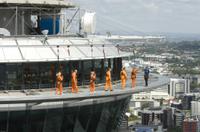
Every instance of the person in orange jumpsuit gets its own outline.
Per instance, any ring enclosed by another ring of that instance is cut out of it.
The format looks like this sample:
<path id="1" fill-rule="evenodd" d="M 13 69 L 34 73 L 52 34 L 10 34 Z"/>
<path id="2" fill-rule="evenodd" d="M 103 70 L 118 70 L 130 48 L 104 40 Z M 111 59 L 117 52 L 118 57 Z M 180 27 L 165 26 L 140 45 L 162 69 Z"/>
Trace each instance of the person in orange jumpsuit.
<path id="1" fill-rule="evenodd" d="M 74 70 L 72 73 L 72 80 L 71 78 L 72 84 L 72 93 L 76 92 L 77 94 L 78 92 L 77 79 L 77 70 Z"/>
<path id="2" fill-rule="evenodd" d="M 93 94 L 94 94 L 95 88 L 95 87 L 96 73 L 93 71 L 91 71 L 90 76 L 90 93 Z"/>
<path id="3" fill-rule="evenodd" d="M 62 95 L 63 89 L 63 76 L 61 72 L 58 72 L 56 75 L 56 94 L 58 94 Z"/>
<path id="4" fill-rule="evenodd" d="M 109 87 L 110 91 L 112 91 L 111 76 L 111 69 L 109 67 L 106 72 L 106 77 L 105 90 L 106 91 L 107 91 Z"/>
<path id="5" fill-rule="evenodd" d="M 133 89 L 136 85 L 136 80 L 138 69 L 134 67 L 131 72 L 131 77 L 132 83 L 132 87 Z"/>
<path id="6" fill-rule="evenodd" d="M 123 67 L 120 73 L 121 82 L 122 88 L 123 89 L 124 89 L 126 85 L 127 75 L 125 68 L 126 67 Z"/>

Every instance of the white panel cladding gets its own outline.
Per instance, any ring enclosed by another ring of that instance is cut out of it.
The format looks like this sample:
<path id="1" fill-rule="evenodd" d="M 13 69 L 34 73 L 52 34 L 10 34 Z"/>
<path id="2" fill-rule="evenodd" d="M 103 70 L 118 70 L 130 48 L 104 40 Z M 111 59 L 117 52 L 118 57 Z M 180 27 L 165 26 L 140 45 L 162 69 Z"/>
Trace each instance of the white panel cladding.
<path id="1" fill-rule="evenodd" d="M 16 46 L 17 44 L 15 40 L 4 39 L 0 39 L 0 45 L 5 45 L 12 46 Z"/>
<path id="2" fill-rule="evenodd" d="M 28 61 L 35 60 L 53 60 L 57 58 L 56 55 L 54 55 L 53 51 L 48 47 L 44 45 L 43 44 L 41 41 L 37 40 L 31 40 L 33 39 L 27 40 L 29 39 L 25 40 L 19 39 L 21 40 L 17 40 L 17 41 L 19 45 L 23 56 L 25 60 L 30 60 Z M 31 48 L 31 45 L 35 45 L 33 46 Z M 24 46 L 29 46 L 27 47 L 22 47 Z"/>
<path id="3" fill-rule="evenodd" d="M 21 40 L 17 40 L 17 41 L 19 45 L 19 46 L 23 46 L 28 45 L 28 47 L 20 47 L 22 54 L 25 60 L 31 60 L 29 61 L 34 60 L 38 60 L 42 59 L 35 46 L 34 48 L 33 46 L 31 48 L 31 45 L 40 45 L 39 43 L 33 43 L 37 40 L 33 40 L 25 39 L 27 40 L 19 39 Z"/>
<path id="4" fill-rule="evenodd" d="M 198 101 L 192 101 L 191 104 L 191 109 L 192 113 L 191 111 L 192 115 L 193 116 L 200 116 L 200 102 Z"/>
<path id="5" fill-rule="evenodd" d="M 19 51 L 15 40 L 7 40 L 1 39 L 0 42 L 1 45 L 5 47 L 3 47 L 1 48 L 1 52 L 2 51 L 0 55 L 0 60 L 3 61 L 10 61 L 14 60 L 12 61 L 22 60 L 22 59 L 21 55 Z M 9 47 L 6 47 L 7 46 Z"/>
<path id="6" fill-rule="evenodd" d="M 92 41 L 94 40 L 86 39 L 71 39 L 70 42 L 74 45 L 79 45 L 75 48 L 79 48 L 77 49 L 81 50 L 82 54 L 86 57 L 91 59 L 92 58 L 102 58 L 104 57 L 103 53 L 104 52 L 100 50 L 95 46 L 98 45 L 94 42 Z M 102 45 L 105 43 L 101 43 Z"/>
<path id="7" fill-rule="evenodd" d="M 118 52 L 117 48 L 115 47 L 113 46 L 115 45 L 108 45 L 110 46 L 106 46 L 102 47 L 103 46 L 97 47 L 104 55 L 105 53 L 105 57 L 116 57 L 120 55 Z"/>
<path id="8" fill-rule="evenodd" d="M 4 53 L 5 57 L 6 58 L 4 59 L 9 61 L 10 59 L 10 61 L 15 60 L 22 60 L 21 54 L 20 53 L 17 47 L 6 47 L 8 48 L 3 48 Z"/>
<path id="9" fill-rule="evenodd" d="M 80 38 L 69 38 L 65 37 L 47 38 L 47 40 L 45 41 L 41 41 L 45 39 L 43 39 L 34 37 L 35 38 L 6 38 L 0 39 L 0 62 L 28 62 L 53 61 L 57 61 L 58 57 L 58 53 L 60 61 L 71 60 L 77 60 L 94 59 L 111 58 L 128 56 L 129 54 L 121 52 L 113 45 L 105 41 L 92 39 Z"/>
<path id="10" fill-rule="evenodd" d="M 81 52 L 83 51 L 79 50 L 78 46 L 76 46 L 70 41 L 66 39 L 50 39 L 46 41 L 48 42 L 47 43 L 50 45 L 52 45 L 52 48 L 57 55 L 58 55 L 58 49 L 59 51 L 59 57 L 62 61 L 62 59 L 65 60 L 78 60 L 82 58 L 86 58 L 86 56 Z M 57 46 L 58 44 L 59 48 Z"/>

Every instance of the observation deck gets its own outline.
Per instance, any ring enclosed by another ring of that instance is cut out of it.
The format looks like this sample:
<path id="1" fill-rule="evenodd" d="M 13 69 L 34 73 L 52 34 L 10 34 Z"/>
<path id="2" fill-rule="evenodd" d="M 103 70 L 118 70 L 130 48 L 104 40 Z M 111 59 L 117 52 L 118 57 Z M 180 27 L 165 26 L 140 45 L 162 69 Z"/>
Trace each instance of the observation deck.
<path id="1" fill-rule="evenodd" d="M 144 74 L 140 73 L 139 74 L 137 78 L 137 85 L 135 88 L 131 88 L 131 82 L 129 78 L 125 89 L 121 89 L 121 85 L 120 81 L 111 83 L 113 84 L 113 91 L 104 91 L 104 84 L 96 84 L 96 91 L 94 95 L 90 95 L 89 88 L 89 86 L 79 86 L 79 93 L 71 93 L 71 91 L 70 87 L 65 87 L 62 95 L 56 95 L 55 88 L 47 89 L 29 90 L 24 91 L 26 92 L 14 91 L 10 91 L 7 93 L 0 93 L 0 111 L 16 111 L 25 110 L 30 109 L 28 110 L 51 109 L 68 107 L 83 106 L 109 102 L 116 101 L 130 96 L 135 93 L 146 91 L 148 91 L 165 86 L 167 86 L 170 80 L 166 77 L 155 74 L 151 74 L 150 77 L 149 82 L 149 86 L 147 87 L 144 86 L 143 75 Z"/>

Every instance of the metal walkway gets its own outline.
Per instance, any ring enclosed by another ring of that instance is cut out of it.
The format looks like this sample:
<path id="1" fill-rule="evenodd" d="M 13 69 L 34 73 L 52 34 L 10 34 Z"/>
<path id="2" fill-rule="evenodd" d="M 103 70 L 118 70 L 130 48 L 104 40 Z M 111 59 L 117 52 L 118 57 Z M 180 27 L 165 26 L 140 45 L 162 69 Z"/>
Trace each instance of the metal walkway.
<path id="1" fill-rule="evenodd" d="M 3 111 L 8 109 L 11 110 L 23 110 L 29 108 L 33 109 L 31 110 L 38 109 L 43 109 L 44 107 L 53 108 L 66 107 L 70 107 L 84 105 L 88 105 L 105 102 L 114 101 L 127 97 L 135 93 L 146 91 L 148 91 L 168 85 L 169 81 L 170 80 L 166 77 L 154 74 L 151 74 L 148 87 L 145 87 L 144 85 L 142 73 L 139 73 L 138 77 L 137 78 L 137 85 L 135 88 L 131 88 L 130 78 L 127 82 L 127 85 L 125 89 L 121 89 L 121 84 L 120 82 L 113 84 L 113 91 L 104 91 L 104 85 L 97 87 L 96 86 L 96 91 L 94 95 L 90 95 L 89 88 L 78 88 L 80 89 L 79 93 L 71 93 L 69 88 L 64 88 L 64 90 L 63 95 L 56 95 L 55 90 L 55 89 L 40 91 L 34 91 L 29 94 L 21 92 L 16 92 L 0 93 L 0 111 Z"/>

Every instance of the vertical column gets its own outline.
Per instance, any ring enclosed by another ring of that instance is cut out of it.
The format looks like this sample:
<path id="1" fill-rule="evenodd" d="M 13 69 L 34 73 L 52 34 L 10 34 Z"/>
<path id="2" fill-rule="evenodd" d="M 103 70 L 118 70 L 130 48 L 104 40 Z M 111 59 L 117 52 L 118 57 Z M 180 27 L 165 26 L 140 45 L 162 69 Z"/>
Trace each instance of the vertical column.
<path id="1" fill-rule="evenodd" d="M 118 65 L 117 70 L 117 79 L 120 79 L 120 72 L 122 68 L 122 58 L 117 58 L 117 67 Z"/>
<path id="2" fill-rule="evenodd" d="M 4 90 L 9 90 L 8 87 L 8 69 L 6 63 L 5 65 L 5 72 L 6 70 L 5 75 L 5 86 Z"/>
<path id="3" fill-rule="evenodd" d="M 188 84 L 187 88 L 189 94 L 190 92 L 190 79 L 187 79 Z"/>
<path id="4" fill-rule="evenodd" d="M 18 7 L 16 5 L 15 18 L 15 35 L 18 35 Z"/>
<path id="5" fill-rule="evenodd" d="M 72 62 L 70 60 L 68 63 L 69 68 L 69 72 L 68 70 L 69 74 L 69 82 L 68 83 L 70 87 L 71 84 L 71 80 L 72 68 Z"/>
<path id="6" fill-rule="evenodd" d="M 1 70 L 1 76 L 0 74 L 1 80 L 0 78 L 2 86 L 3 89 L 1 90 L 6 90 L 7 79 L 5 78 L 7 78 L 6 73 L 7 73 L 6 70 L 6 65 L 5 64 L 1 64 L 0 69 L 1 67 L 0 72 Z"/>
<path id="7" fill-rule="evenodd" d="M 60 19 L 59 30 L 60 28 L 60 32 L 63 36 L 64 31 L 63 33 L 64 29 L 63 26 L 64 28 L 64 9 L 61 9 L 59 19 Z"/>
<path id="8" fill-rule="evenodd" d="M 81 75 L 81 79 L 80 80 L 82 85 L 84 85 L 85 80 L 84 77 L 85 76 L 84 71 L 84 61 L 79 62 L 81 63 L 81 72 L 80 70 Z"/>
<path id="9" fill-rule="evenodd" d="M 22 23 L 21 21 L 22 29 L 21 34 L 24 35 L 24 21 L 25 23 L 24 18 L 24 11 L 22 11 L 22 16 L 21 17 L 22 21 L 21 19 Z"/>
<path id="10" fill-rule="evenodd" d="M 103 80 L 104 70 L 104 60 L 102 58 L 101 63 L 101 67 L 100 78 L 101 82 Z"/>
<path id="11" fill-rule="evenodd" d="M 94 70 L 95 70 L 95 60 L 90 60 L 92 61 L 92 65 L 91 69 Z"/>
<path id="12" fill-rule="evenodd" d="M 187 77 L 184 81 L 184 93 L 187 93 L 188 85 Z"/>
<path id="13" fill-rule="evenodd" d="M 170 79 L 169 91 L 169 95 L 172 96 L 172 80 Z"/>
<path id="14" fill-rule="evenodd" d="M 119 71 L 117 69 L 116 57 L 115 59 L 114 57 L 113 62 L 113 80 L 117 80 L 117 74 Z"/>
<path id="15" fill-rule="evenodd" d="M 111 67 L 111 59 L 108 59 L 108 67 L 112 68 Z"/>
<path id="16" fill-rule="evenodd" d="M 39 90 L 40 88 L 40 77 L 41 79 L 40 74 L 40 63 L 38 63 L 37 66 L 37 86 Z M 55 84 L 55 83 L 54 82 L 54 84 Z"/>
<path id="17" fill-rule="evenodd" d="M 54 8 L 53 21 L 53 34 L 56 34 L 56 12 Z"/>

